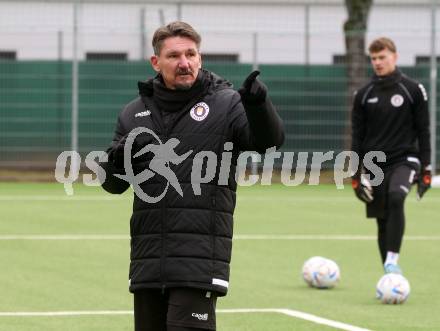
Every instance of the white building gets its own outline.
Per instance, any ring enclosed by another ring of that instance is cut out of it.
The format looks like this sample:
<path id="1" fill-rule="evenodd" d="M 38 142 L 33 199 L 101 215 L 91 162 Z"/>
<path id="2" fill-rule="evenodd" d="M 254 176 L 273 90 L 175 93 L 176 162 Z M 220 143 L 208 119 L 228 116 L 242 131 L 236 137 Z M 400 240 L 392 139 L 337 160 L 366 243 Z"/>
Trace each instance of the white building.
<path id="1" fill-rule="evenodd" d="M 193 25 L 202 35 L 202 53 L 209 55 L 229 55 L 241 62 L 304 64 L 328 64 L 333 62 L 333 56 L 345 54 L 343 24 L 348 15 L 343 0 L 312 1 L 288 0 L 263 1 L 255 0 L 222 1 L 211 0 L 111 1 L 83 1 L 77 4 L 78 54 L 79 59 L 85 59 L 87 54 L 117 53 L 131 60 L 147 58 L 151 55 L 150 39 L 155 29 L 162 24 L 178 19 L 186 21 Z M 74 23 L 74 1 L 0 1 L 0 54 L 21 60 L 36 59 L 72 59 L 72 39 Z M 385 35 L 395 39 L 400 55 L 400 64 L 414 64 L 417 56 L 429 56 L 431 48 L 432 21 L 431 16 L 433 1 L 425 0 L 398 1 L 376 0 L 371 9 L 368 24 L 367 42 L 379 36 Z M 440 36 L 440 6 L 437 5 L 436 13 L 437 23 L 437 36 Z"/>

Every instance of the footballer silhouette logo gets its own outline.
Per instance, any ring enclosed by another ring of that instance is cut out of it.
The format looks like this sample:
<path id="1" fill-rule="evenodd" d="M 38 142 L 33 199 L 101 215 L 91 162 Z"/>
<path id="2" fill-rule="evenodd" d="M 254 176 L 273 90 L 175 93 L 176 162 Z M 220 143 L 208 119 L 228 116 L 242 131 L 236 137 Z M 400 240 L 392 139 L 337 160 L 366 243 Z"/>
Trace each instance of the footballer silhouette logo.
<path id="1" fill-rule="evenodd" d="M 115 174 L 115 176 L 128 182 L 132 185 L 135 192 L 139 198 L 148 203 L 155 203 L 161 200 L 165 195 L 170 185 L 175 189 L 180 196 L 183 196 L 183 192 L 176 175 L 170 168 L 170 164 L 178 165 L 186 159 L 193 151 L 191 150 L 182 155 L 176 155 L 175 149 L 180 142 L 175 138 L 170 138 L 167 142 L 163 143 L 157 135 L 151 130 L 147 128 L 139 127 L 134 129 L 130 132 L 124 147 L 124 163 L 125 175 Z M 133 144 L 136 136 L 142 133 L 146 133 L 152 136 L 159 144 L 149 144 L 133 155 L 133 158 L 137 158 L 149 152 L 155 154 L 150 162 L 148 168 L 135 175 L 133 169 L 131 161 L 131 153 Z M 166 186 L 159 196 L 150 196 L 143 191 L 140 185 L 156 175 L 164 177 L 166 181 Z"/>

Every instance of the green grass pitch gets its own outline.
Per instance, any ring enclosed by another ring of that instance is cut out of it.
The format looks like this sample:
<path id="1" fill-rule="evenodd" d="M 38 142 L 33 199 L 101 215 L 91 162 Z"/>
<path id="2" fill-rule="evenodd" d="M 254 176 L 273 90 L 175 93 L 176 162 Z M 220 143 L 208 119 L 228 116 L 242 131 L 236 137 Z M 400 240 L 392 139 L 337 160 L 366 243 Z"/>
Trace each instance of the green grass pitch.
<path id="1" fill-rule="evenodd" d="M 406 204 L 406 231 L 400 263 L 411 284 L 411 294 L 406 304 L 395 306 L 382 305 L 375 300 L 375 284 L 383 273 L 375 238 L 376 229 L 375 222 L 365 218 L 363 206 L 355 197 L 350 187 L 340 190 L 331 185 L 287 187 L 281 185 L 239 187 L 235 220 L 235 230 L 229 295 L 218 302 L 218 331 L 240 331 L 335 330 L 335 328 L 274 312 L 225 312 L 236 309 L 288 309 L 302 312 L 365 329 L 391 331 L 440 330 L 440 289 L 439 285 L 440 275 L 440 189 L 431 189 L 420 203 L 412 191 Z M 120 197 L 107 194 L 99 188 L 74 185 L 75 196 L 66 196 L 61 184 L 0 183 L 0 331 L 122 331 L 134 329 L 130 314 L 55 316 L 8 316 L 7 312 L 58 312 L 131 311 L 132 298 L 128 291 L 129 241 L 129 220 L 132 200 L 130 191 Z M 333 290 L 316 290 L 307 287 L 301 278 L 300 272 L 304 260 L 316 254 L 336 260 L 341 270 L 341 283 Z"/>

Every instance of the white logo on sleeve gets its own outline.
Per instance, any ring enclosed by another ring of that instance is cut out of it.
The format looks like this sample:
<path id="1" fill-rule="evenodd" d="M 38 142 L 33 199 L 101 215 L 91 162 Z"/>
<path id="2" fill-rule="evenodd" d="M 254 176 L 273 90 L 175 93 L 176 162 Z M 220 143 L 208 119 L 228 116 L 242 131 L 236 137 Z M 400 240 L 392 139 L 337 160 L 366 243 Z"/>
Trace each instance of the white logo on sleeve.
<path id="1" fill-rule="evenodd" d="M 403 104 L 404 100 L 403 96 L 399 94 L 396 94 L 391 97 L 391 104 L 395 107 L 399 107 Z"/>
<path id="2" fill-rule="evenodd" d="M 367 103 L 377 103 L 378 101 L 378 97 L 373 97 L 375 98 L 371 98 L 367 100 Z"/>
<path id="3" fill-rule="evenodd" d="M 403 185 L 400 185 L 400 187 L 406 194 L 409 193 L 409 189 Z"/>
<path id="4" fill-rule="evenodd" d="M 151 112 L 150 110 L 146 110 L 146 111 L 136 113 L 135 115 L 135 119 L 137 117 L 143 117 L 148 116 L 152 113 Z"/>
<path id="5" fill-rule="evenodd" d="M 190 113 L 191 118 L 192 118 L 197 121 L 202 121 L 208 116 L 209 112 L 209 107 L 206 103 L 202 102 L 200 102 L 191 108 Z"/>
<path id="6" fill-rule="evenodd" d="M 422 93 L 424 100 L 425 101 L 429 100 L 428 99 L 428 96 L 426 90 L 422 84 L 418 84 L 418 86 L 420 89 Z"/>
<path id="7" fill-rule="evenodd" d="M 191 316 L 198 319 L 198 320 L 207 321 L 208 319 L 208 313 L 203 314 L 197 313 L 192 313 L 192 315 Z"/>

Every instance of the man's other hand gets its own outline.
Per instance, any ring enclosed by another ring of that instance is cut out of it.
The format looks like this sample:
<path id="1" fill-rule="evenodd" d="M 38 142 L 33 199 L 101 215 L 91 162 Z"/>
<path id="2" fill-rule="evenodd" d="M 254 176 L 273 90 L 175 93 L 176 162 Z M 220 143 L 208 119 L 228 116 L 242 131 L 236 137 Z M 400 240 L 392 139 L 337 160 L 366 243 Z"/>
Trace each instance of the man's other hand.
<path id="1" fill-rule="evenodd" d="M 418 177 L 417 184 L 417 198 L 418 200 L 422 199 L 423 196 L 431 186 L 432 177 L 431 170 L 431 165 L 424 167 Z"/>
<path id="2" fill-rule="evenodd" d="M 352 178 L 352 187 L 354 191 L 356 196 L 362 201 L 366 203 L 368 203 L 372 202 L 374 198 L 373 195 L 373 190 L 368 180 L 364 178 L 361 176 L 355 176 L 353 177 Z"/>

